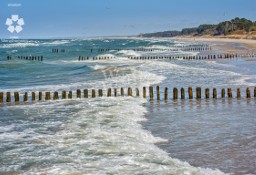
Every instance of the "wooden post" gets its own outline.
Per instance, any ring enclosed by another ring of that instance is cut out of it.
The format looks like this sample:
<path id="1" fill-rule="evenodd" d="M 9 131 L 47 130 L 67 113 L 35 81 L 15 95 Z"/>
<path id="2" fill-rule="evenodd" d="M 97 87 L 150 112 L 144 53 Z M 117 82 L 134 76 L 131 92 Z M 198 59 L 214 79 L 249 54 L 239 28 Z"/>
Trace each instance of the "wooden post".
<path id="1" fill-rule="evenodd" d="M 114 96 L 117 97 L 117 90 L 118 89 L 114 88 Z"/>
<path id="2" fill-rule="evenodd" d="M 256 86 L 254 89 L 254 97 L 256 97 Z M 0 98 L 0 100 L 1 100 L 1 99 Z"/>
<path id="3" fill-rule="evenodd" d="M 193 92 L 192 87 L 189 87 L 188 90 L 189 99 L 193 99 Z"/>
<path id="4" fill-rule="evenodd" d="M 175 88 L 173 90 L 173 100 L 177 100 L 178 98 L 178 90 L 179 89 Z"/>
<path id="5" fill-rule="evenodd" d="M 36 97 L 35 96 L 35 92 L 32 92 L 32 101 L 35 101 Z"/>
<path id="6" fill-rule="evenodd" d="M 50 92 L 46 92 L 45 95 L 45 100 L 50 100 L 51 96 L 50 98 Z"/>
<path id="7" fill-rule="evenodd" d="M 96 97 L 96 93 L 95 89 L 92 89 L 92 98 L 95 98 Z"/>
<path id="8" fill-rule="evenodd" d="M 146 98 L 146 87 L 143 87 L 143 98 Z"/>
<path id="9" fill-rule="evenodd" d="M 249 87 L 246 89 L 246 93 L 247 95 L 246 96 L 247 98 L 251 98 L 250 88 Z"/>
<path id="10" fill-rule="evenodd" d="M 58 92 L 54 92 L 54 95 L 53 100 L 58 100 L 59 98 Z"/>
<path id="11" fill-rule="evenodd" d="M 228 88 L 228 98 L 232 98 L 233 97 L 232 94 L 232 89 L 230 88 Z"/>
<path id="12" fill-rule="evenodd" d="M 185 92 L 184 88 L 181 88 L 181 99 L 184 100 L 185 98 Z"/>
<path id="13" fill-rule="evenodd" d="M 132 88 L 130 86 L 128 89 L 128 96 L 132 96 Z"/>
<path id="14" fill-rule="evenodd" d="M 62 91 L 62 99 L 66 99 L 66 91 Z"/>
<path id="15" fill-rule="evenodd" d="M 10 92 L 6 92 L 6 102 L 11 102 L 11 93 Z"/>
<path id="16" fill-rule="evenodd" d="M 205 98 L 208 99 L 209 99 L 210 93 L 209 88 L 206 88 L 205 91 Z"/>
<path id="17" fill-rule="evenodd" d="M 0 103 L 3 103 L 3 92 L 0 92 Z"/>
<path id="18" fill-rule="evenodd" d="M 19 102 L 19 92 L 14 92 L 14 94 L 15 102 Z"/>
<path id="19" fill-rule="evenodd" d="M 103 96 L 102 89 L 99 89 L 98 92 L 99 97 L 102 97 Z"/>
<path id="20" fill-rule="evenodd" d="M 237 88 L 237 98 L 240 99 L 241 97 L 241 93 L 240 88 Z"/>
<path id="21" fill-rule="evenodd" d="M 157 93 L 157 99 L 159 102 L 160 98 L 160 90 L 159 86 L 156 87 Z"/>
<path id="22" fill-rule="evenodd" d="M 23 98 L 24 103 L 25 102 L 29 101 L 28 100 L 28 93 L 26 91 Z"/>
<path id="23" fill-rule="evenodd" d="M 39 101 L 43 100 L 42 99 L 42 92 L 39 92 Z"/>
<path id="24" fill-rule="evenodd" d="M 88 98 L 88 89 L 84 89 L 84 98 Z"/>
<path id="25" fill-rule="evenodd" d="M 111 88 L 109 88 L 107 92 L 107 97 L 111 97 Z"/>
<path id="26" fill-rule="evenodd" d="M 72 99 L 72 91 L 69 91 L 68 95 L 68 99 Z"/>
<path id="27" fill-rule="evenodd" d="M 213 88 L 213 98 L 216 99 L 217 99 L 217 89 L 215 88 Z"/>
<path id="28" fill-rule="evenodd" d="M 221 95 L 222 98 L 225 98 L 225 90 L 226 89 L 222 88 Z"/>
<path id="29" fill-rule="evenodd" d="M 122 87 L 120 91 L 121 91 L 121 96 L 124 96 L 124 89 Z"/>
<path id="30" fill-rule="evenodd" d="M 201 89 L 202 88 L 198 87 L 196 89 L 196 97 L 197 99 L 201 99 Z"/>
<path id="31" fill-rule="evenodd" d="M 81 98 L 81 90 L 79 89 L 77 89 L 76 94 L 77 94 L 77 98 Z"/>
<path id="32" fill-rule="evenodd" d="M 139 90 L 140 89 L 136 88 L 136 96 L 139 97 L 140 95 Z"/>
<path id="33" fill-rule="evenodd" d="M 153 100 L 154 95 L 153 94 L 153 87 L 151 86 L 150 85 L 149 90 L 150 100 Z"/>
<path id="34" fill-rule="evenodd" d="M 165 90 L 164 95 L 165 93 L 164 98 L 166 100 L 168 100 L 168 89 L 169 88 L 165 87 Z"/>

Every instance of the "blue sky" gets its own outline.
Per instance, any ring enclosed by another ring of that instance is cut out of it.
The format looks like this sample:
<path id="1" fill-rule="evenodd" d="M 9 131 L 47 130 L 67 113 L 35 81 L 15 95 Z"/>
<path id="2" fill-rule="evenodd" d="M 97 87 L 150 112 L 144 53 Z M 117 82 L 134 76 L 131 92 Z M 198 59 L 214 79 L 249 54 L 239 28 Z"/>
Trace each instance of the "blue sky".
<path id="1" fill-rule="evenodd" d="M 43 38 L 66 37 L 85 37 L 98 36 L 121 35 L 132 35 L 142 33 L 171 30 L 179 30 L 185 27 L 193 27 L 207 23 L 212 24 L 231 19 L 235 17 L 243 17 L 256 21 L 256 0 L 0 0 L 0 38 L 7 38 L 15 36 L 22 38 Z M 23 32 L 11 34 L 8 30 L 5 24 L 6 19 L 15 13 L 24 19 L 25 23 Z M 8 7 L 8 4 L 21 4 L 21 7 Z"/>

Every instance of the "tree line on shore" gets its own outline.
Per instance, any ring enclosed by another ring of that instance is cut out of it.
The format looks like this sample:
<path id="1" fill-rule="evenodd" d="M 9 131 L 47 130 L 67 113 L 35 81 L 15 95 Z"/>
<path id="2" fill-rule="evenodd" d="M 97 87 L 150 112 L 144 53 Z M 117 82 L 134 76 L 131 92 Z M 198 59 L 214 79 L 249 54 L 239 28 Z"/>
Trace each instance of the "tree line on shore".
<path id="1" fill-rule="evenodd" d="M 256 32 L 256 21 L 252 21 L 244 18 L 239 18 L 237 17 L 229 21 L 220 22 L 219 24 L 203 24 L 196 27 L 189 28 L 185 28 L 180 31 L 175 30 L 173 31 L 169 31 L 150 33 L 141 34 L 138 36 L 145 37 L 171 37 L 189 35 L 196 36 L 209 35 L 216 36 L 221 35 L 238 34 L 243 34 L 251 32 Z"/>

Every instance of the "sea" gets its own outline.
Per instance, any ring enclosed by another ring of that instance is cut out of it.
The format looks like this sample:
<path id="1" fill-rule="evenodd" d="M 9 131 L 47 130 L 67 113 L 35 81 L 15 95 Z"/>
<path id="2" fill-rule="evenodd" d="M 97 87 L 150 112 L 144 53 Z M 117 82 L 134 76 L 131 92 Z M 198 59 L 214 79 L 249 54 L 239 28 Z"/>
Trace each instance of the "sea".
<path id="1" fill-rule="evenodd" d="M 71 99 L 30 102 L 17 104 L 0 104 L 0 174 L 7 175 L 22 174 L 26 175 L 43 174 L 95 174 L 102 175 L 106 174 L 135 175 L 143 174 L 148 175 L 218 175 L 229 174 L 240 175 L 245 174 L 256 175 L 256 101 L 253 97 L 249 99 L 245 98 L 246 87 L 250 87 L 252 96 L 256 81 L 256 58 L 213 59 L 205 60 L 161 59 L 133 60 L 127 57 L 172 56 L 191 56 L 224 53 L 220 50 L 200 51 L 186 51 L 182 48 L 205 43 L 165 39 L 125 38 L 75 38 L 73 39 L 30 39 L 26 40 L 10 39 L 0 41 L 0 92 L 20 92 L 21 95 L 28 91 L 31 100 L 31 92 L 73 91 L 74 95 L 77 89 L 89 89 L 89 96 L 92 89 L 103 89 L 104 97 Z M 204 88 L 209 88 L 211 94 L 214 87 L 218 92 L 218 99 L 205 99 L 203 94 L 201 100 L 191 99 L 186 95 L 185 100 L 172 100 L 172 91 L 173 87 L 186 89 L 201 87 L 204 94 Z M 141 97 L 120 97 L 120 88 L 124 88 L 126 94 L 128 87 L 139 89 L 141 94 L 143 88 L 160 86 L 161 101 L 151 100 Z M 221 88 L 233 88 L 233 98 L 220 98 Z M 43 56 L 43 61 L 21 60 L 21 56 Z M 107 88 L 117 88 L 118 97 L 106 97 Z M 79 57 L 112 57 L 108 60 L 78 60 Z M 165 86 L 169 89 L 169 100 L 163 100 Z M 242 99 L 236 99 L 236 88 L 241 88 Z M 239 45 L 234 45 L 240 49 L 246 49 Z M 9 55 L 13 59 L 6 59 Z M 52 50 L 58 49 L 58 53 Z M 210 46 L 216 45 L 212 42 Z"/>

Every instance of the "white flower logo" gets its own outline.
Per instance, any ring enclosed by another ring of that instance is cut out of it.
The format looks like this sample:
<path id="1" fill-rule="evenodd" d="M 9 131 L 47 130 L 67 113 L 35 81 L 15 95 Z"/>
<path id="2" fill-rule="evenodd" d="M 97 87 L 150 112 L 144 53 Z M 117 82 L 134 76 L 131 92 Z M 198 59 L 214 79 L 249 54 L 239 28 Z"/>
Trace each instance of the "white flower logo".
<path id="1" fill-rule="evenodd" d="M 18 33 L 22 31 L 23 30 L 22 26 L 25 24 L 23 18 L 19 18 L 19 15 L 12 15 L 11 18 L 7 18 L 6 23 L 7 27 L 8 26 L 7 30 L 12 33 L 15 31 Z"/>

